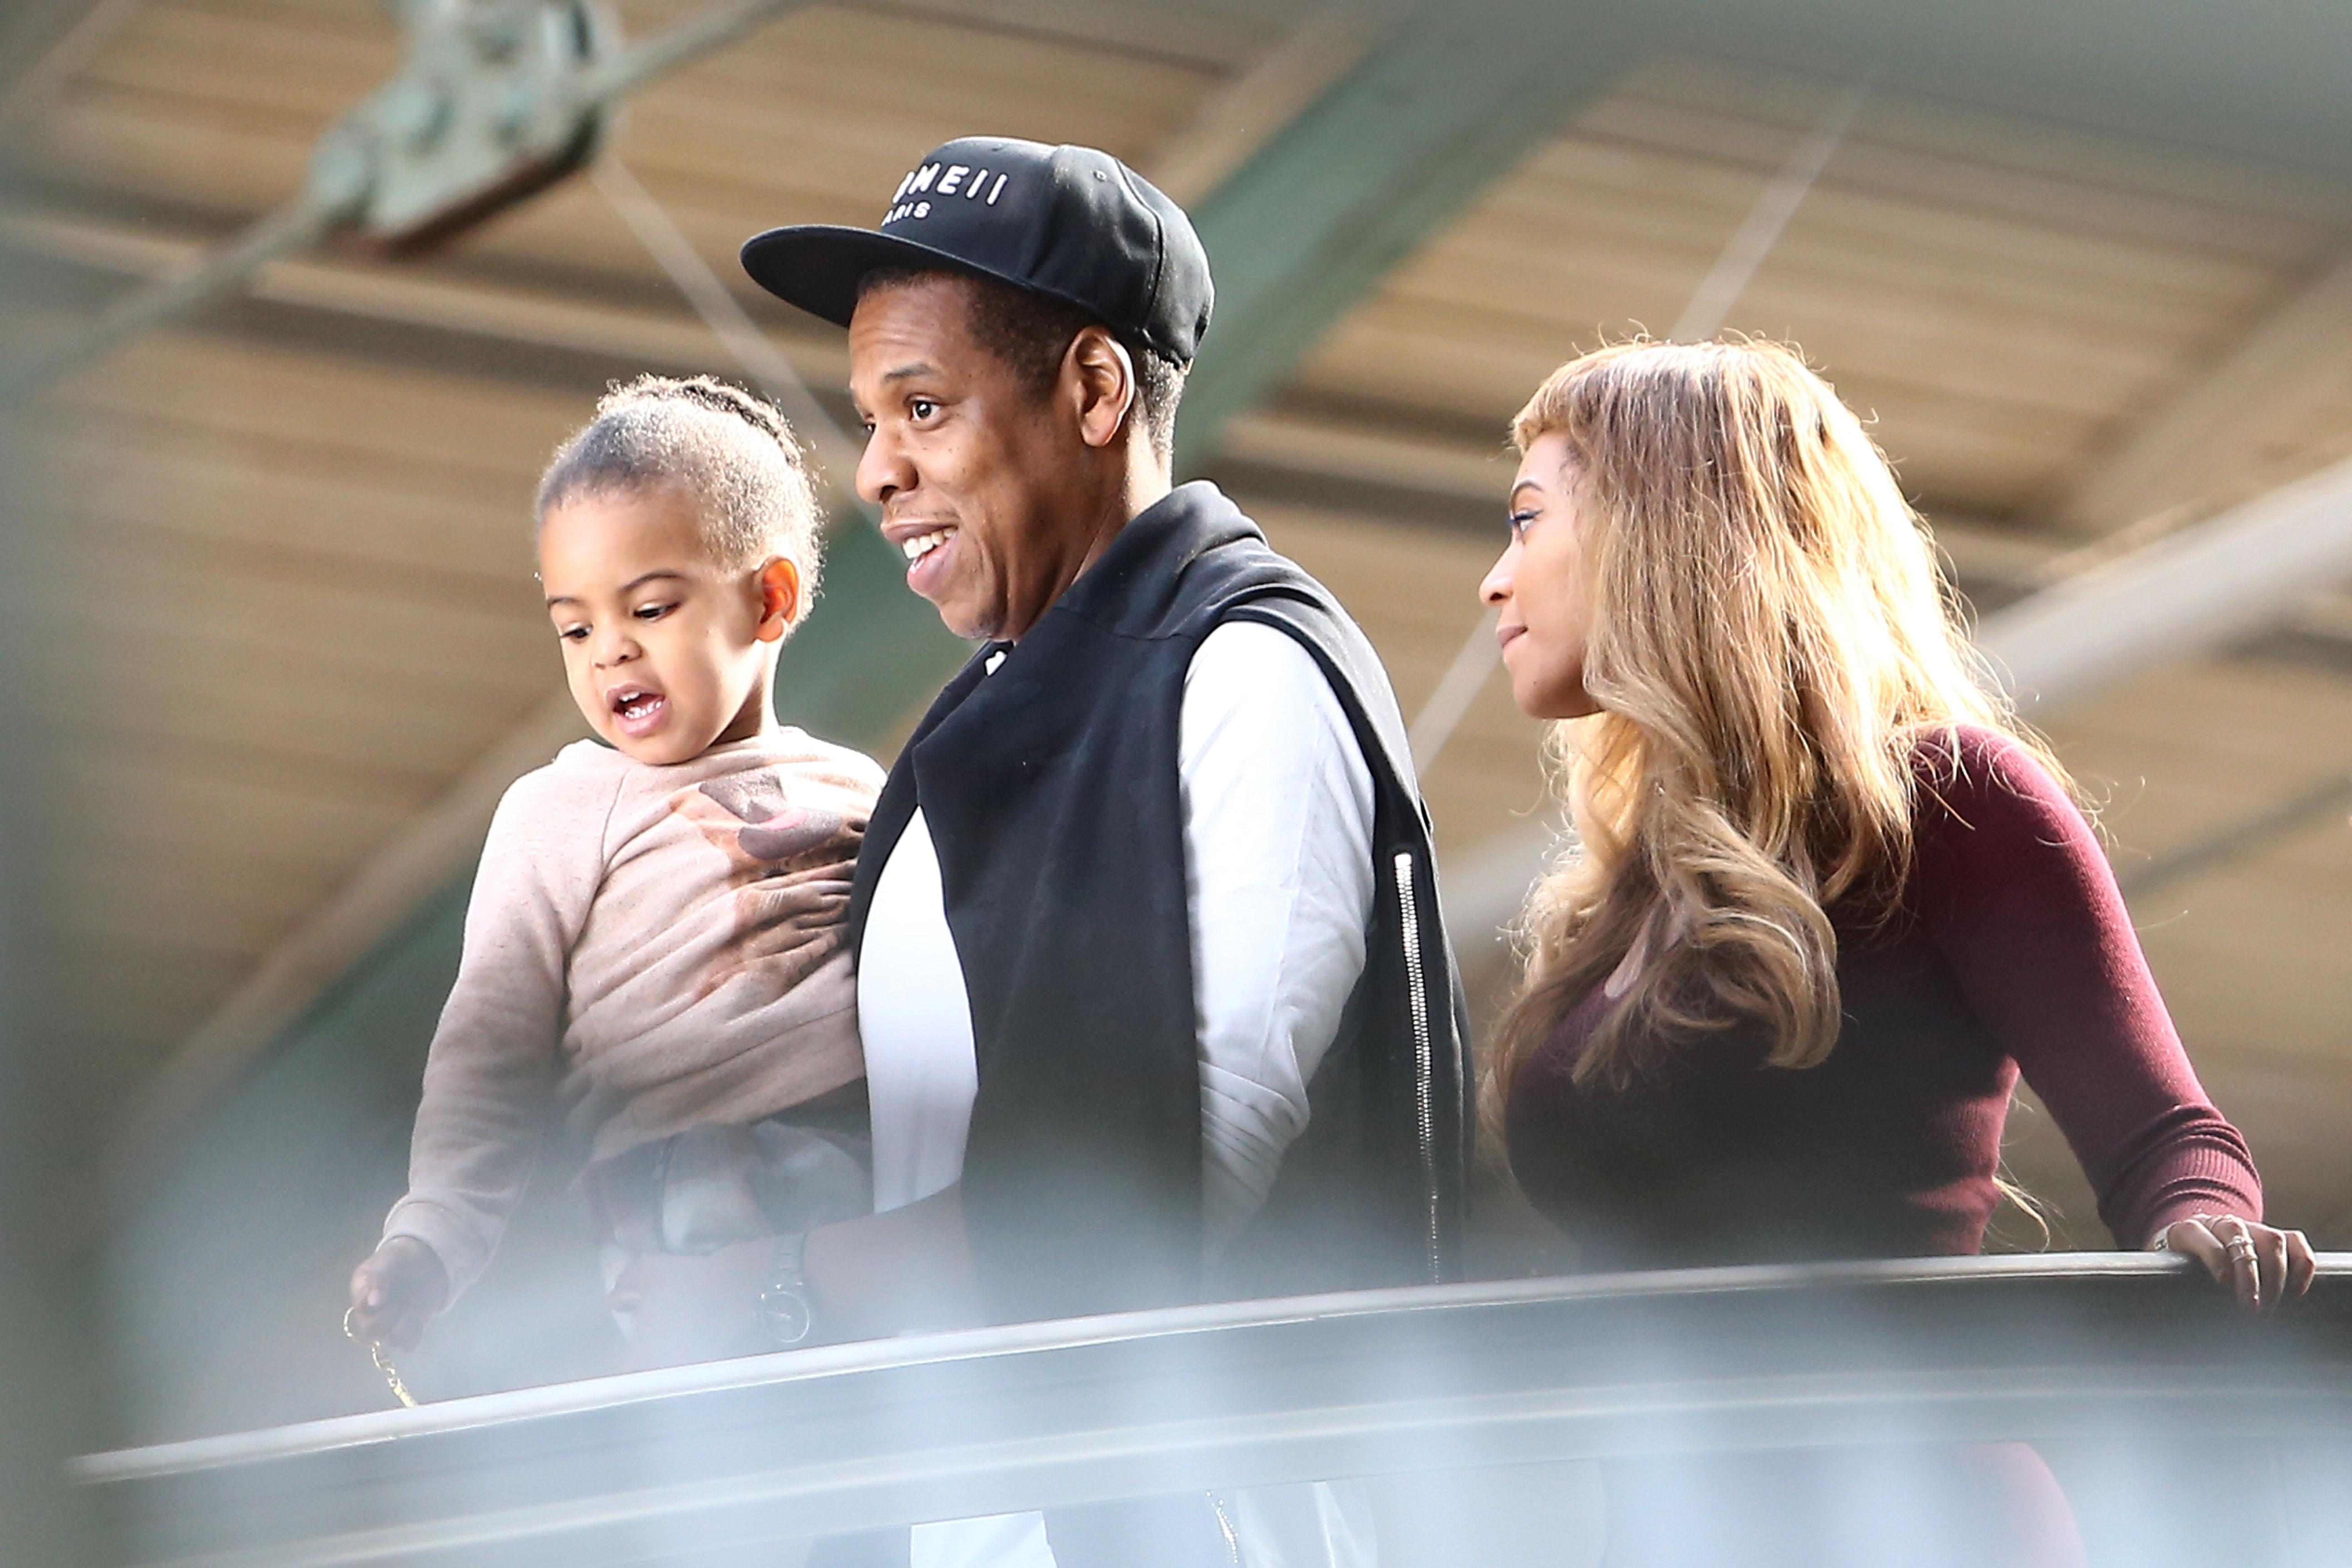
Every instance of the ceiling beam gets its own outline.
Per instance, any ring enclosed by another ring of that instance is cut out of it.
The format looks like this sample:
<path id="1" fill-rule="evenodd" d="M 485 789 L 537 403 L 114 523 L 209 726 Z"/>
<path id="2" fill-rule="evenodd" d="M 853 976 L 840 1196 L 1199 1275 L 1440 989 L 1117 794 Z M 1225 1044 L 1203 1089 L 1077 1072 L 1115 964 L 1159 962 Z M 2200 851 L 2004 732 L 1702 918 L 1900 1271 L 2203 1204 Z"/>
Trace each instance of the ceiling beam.
<path id="1" fill-rule="evenodd" d="M 2181 529 L 2118 560 L 2078 574 L 1990 617 L 1980 628 L 1978 646 L 1997 677 L 2029 715 L 2081 700 L 2126 678 L 2231 643 L 2288 619 L 2305 598 L 2352 575 L 2352 461 L 2346 461 L 2257 498 L 2201 523 Z"/>
<path id="2" fill-rule="evenodd" d="M 439 269 L 308 256 L 278 261 L 259 274 L 244 297 L 318 315 L 474 339 L 489 347 L 547 351 L 677 373 L 732 372 L 735 364 L 708 328 L 689 312 L 624 306 L 548 290 L 511 287 Z M 20 212 L 0 217 L 0 246 L 48 261 L 129 278 L 167 277 L 198 260 L 210 247 L 198 237 L 57 212 Z M 846 351 L 834 339 L 772 334 L 805 380 L 827 387 L 846 380 Z M 602 369 L 583 378 L 583 390 L 602 384 Z M 205 327 L 200 319 L 181 329 Z"/>
<path id="3" fill-rule="evenodd" d="M 2081 536 L 2126 539 L 2136 544 L 2210 511 L 2232 477 L 2260 467 L 2263 439 L 2307 408 L 2315 386 L 2336 384 L 2352 361 L 2352 254 L 2323 268 L 2252 327 L 2238 333 L 2228 352 L 2136 426 L 2118 447 L 2050 509 L 2061 526 Z"/>
<path id="4" fill-rule="evenodd" d="M 1501 0 L 1405 18 L 1370 47 L 1354 23 L 1319 13 L 1228 94 L 1291 112 L 1250 151 L 1230 140 L 1171 147 L 1179 184 L 1222 160 L 1240 165 L 1199 207 L 1221 292 L 1212 344 L 1234 343 L 1222 358 L 1204 357 L 1187 393 L 1182 428 L 1207 432 L 1199 450 L 1278 382 L 1297 356 L 1429 229 L 1462 208 L 1570 110 L 1612 80 L 1627 55 L 1622 48 L 1565 48 L 1567 24 L 1546 10 L 1523 19 Z M 551 755 L 561 720 L 553 698 L 268 957 L 224 1007 L 182 1044 L 135 1104 L 117 1150 L 166 1150 L 173 1133 L 298 1020 L 311 1041 L 335 1037 L 334 999 L 360 994 L 335 977 L 437 952 L 452 969 L 461 930 L 455 900 L 422 924 L 405 918 L 469 863 L 504 784 Z M 835 739 L 879 750 L 940 679 L 937 619 L 904 589 L 901 565 L 870 528 L 837 528 L 825 572 L 827 608 L 788 643 L 778 675 L 778 708 L 787 720 Z M 307 259 L 278 263 L 257 285 L 263 297 L 599 353 L 628 344 L 662 362 L 709 363 L 723 353 L 705 328 L 671 318 L 614 316 L 544 300 L 493 298 L 472 286 Z M 48 246 L 160 271 L 174 258 L 54 224 L 29 232 Z M 1310 94 L 1297 89 L 1316 73 L 1307 55 L 1336 50 L 1361 57 Z M 427 1038 L 441 997 L 415 996 L 416 1038 Z M 825 384 L 843 379 L 838 354 L 823 366 L 813 353 L 801 374 Z M 131 1156 L 121 1155 L 117 1196 L 136 1194 Z"/>

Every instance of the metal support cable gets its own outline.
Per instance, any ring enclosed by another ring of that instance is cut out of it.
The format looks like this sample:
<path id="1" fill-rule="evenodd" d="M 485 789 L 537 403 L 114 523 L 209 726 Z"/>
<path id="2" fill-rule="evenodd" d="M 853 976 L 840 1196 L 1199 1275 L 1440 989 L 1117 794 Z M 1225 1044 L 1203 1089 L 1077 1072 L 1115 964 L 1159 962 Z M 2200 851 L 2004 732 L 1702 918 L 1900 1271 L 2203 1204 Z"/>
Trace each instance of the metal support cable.
<path id="1" fill-rule="evenodd" d="M 0 374 L 0 400 L 26 396 L 153 327 L 240 289 L 252 276 L 274 261 L 313 246 L 351 216 L 360 196 L 355 191 L 341 201 L 310 191 L 255 223 L 235 238 L 184 271 L 136 289 L 114 301 L 66 342 Z"/>
<path id="2" fill-rule="evenodd" d="M 2118 880 L 2126 899 L 2142 899 L 2172 884 L 2231 864 L 2319 822 L 2352 808 L 2352 778 L 2339 775 L 2181 847 L 2159 856 Z"/>
<path id="3" fill-rule="evenodd" d="M 614 102 L 654 80 L 741 38 L 786 12 L 803 7 L 809 0 L 740 0 L 740 4 L 717 7 L 650 37 L 590 69 L 581 78 L 580 89 L 583 105 L 599 105 Z"/>
<path id="4" fill-rule="evenodd" d="M 1687 342 L 1710 339 L 1721 327 L 1827 166 L 1873 89 L 1866 79 L 1839 94 L 1760 193 L 1667 334 L 1670 342 Z M 1425 772 L 1432 767 L 1500 660 L 1492 611 L 1481 615 L 1437 686 L 1411 722 L 1411 747 L 1416 769 Z"/>
<path id="5" fill-rule="evenodd" d="M 1758 197 L 1745 220 L 1728 241 L 1668 334 L 1669 342 L 1690 342 L 1710 339 L 1720 330 L 1840 146 L 1872 89 L 1866 81 L 1854 84 L 1834 100 Z"/>
<path id="6" fill-rule="evenodd" d="M 606 155 L 591 173 L 593 184 L 739 365 L 781 409 L 814 452 L 831 483 L 854 502 L 854 475 L 864 445 L 843 429 L 808 388 L 789 359 L 772 343 L 661 205 L 615 155 Z"/>
<path id="7" fill-rule="evenodd" d="M 1408 735 L 1409 750 L 1418 772 L 1432 765 L 1475 701 L 1499 659 L 1499 647 L 1495 638 L 1497 614 L 1491 610 L 1484 612 L 1412 721 Z"/>

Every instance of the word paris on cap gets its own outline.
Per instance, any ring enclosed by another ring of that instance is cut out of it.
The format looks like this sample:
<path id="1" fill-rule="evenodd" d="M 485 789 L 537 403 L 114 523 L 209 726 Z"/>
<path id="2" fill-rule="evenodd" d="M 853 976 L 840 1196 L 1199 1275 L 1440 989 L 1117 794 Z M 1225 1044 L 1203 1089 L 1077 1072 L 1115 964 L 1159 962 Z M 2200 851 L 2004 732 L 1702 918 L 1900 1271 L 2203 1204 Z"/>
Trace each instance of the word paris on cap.
<path id="1" fill-rule="evenodd" d="M 994 172 L 983 165 L 975 171 L 965 164 L 946 164 L 932 160 L 907 175 L 892 198 L 894 205 L 882 220 L 885 227 L 901 219 L 929 217 L 930 202 L 923 197 L 933 190 L 941 200 L 960 195 L 966 201 L 979 199 L 986 190 L 988 205 L 992 206 L 1001 196 L 1011 175 Z"/>

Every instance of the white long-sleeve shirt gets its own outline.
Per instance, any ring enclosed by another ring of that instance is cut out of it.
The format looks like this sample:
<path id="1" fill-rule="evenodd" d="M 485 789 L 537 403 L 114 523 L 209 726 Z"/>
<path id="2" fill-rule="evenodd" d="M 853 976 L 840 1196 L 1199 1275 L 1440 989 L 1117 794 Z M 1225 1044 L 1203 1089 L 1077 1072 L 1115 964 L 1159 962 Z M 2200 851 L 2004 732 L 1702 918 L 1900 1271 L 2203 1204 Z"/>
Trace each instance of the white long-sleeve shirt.
<path id="1" fill-rule="evenodd" d="M 1180 716 L 1179 761 L 1203 1127 L 1204 1244 L 1213 1256 L 1265 1203 L 1285 1152 L 1308 1123 L 1307 1083 L 1336 1037 L 1343 1008 L 1363 968 L 1373 900 L 1373 783 L 1345 712 L 1313 657 L 1289 635 L 1259 623 L 1228 622 L 1206 637 L 1188 668 Z M 959 1182 L 977 1082 L 970 1001 L 947 920 L 937 853 L 919 808 L 890 851 L 870 904 L 859 961 L 858 1002 L 872 1110 L 877 1209 L 904 1206 Z M 1053 1559 L 1036 1514 L 917 1526 L 913 1539 L 913 1568 L 1051 1568 Z"/>
<path id="2" fill-rule="evenodd" d="M 1343 1007 L 1362 970 L 1372 903 L 1372 781 L 1345 714 L 1312 655 L 1284 632 L 1257 623 L 1230 622 L 1206 637 L 1188 669 L 1180 719 L 1179 764 L 1202 1094 L 1205 1241 L 1213 1253 L 1263 1205 L 1287 1147 L 1307 1125 L 1307 1084 L 1336 1035 Z M 913 1203 L 959 1181 L 977 1078 L 967 990 L 948 925 L 936 851 L 919 808 L 897 842 L 877 884 L 859 959 L 858 1002 L 873 1116 L 877 1209 Z"/>

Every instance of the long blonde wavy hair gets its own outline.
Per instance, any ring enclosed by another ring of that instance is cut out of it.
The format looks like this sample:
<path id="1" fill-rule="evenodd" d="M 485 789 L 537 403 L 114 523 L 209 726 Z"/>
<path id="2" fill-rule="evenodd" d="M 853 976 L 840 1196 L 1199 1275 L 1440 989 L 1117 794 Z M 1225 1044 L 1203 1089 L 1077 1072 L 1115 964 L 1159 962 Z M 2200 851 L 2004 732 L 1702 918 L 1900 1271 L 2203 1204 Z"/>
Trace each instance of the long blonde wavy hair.
<path id="1" fill-rule="evenodd" d="M 1891 919 L 1911 852 L 1916 736 L 1960 721 L 2015 734 L 2056 772 L 2056 763 L 1978 678 L 1956 600 L 1941 582 L 1927 533 L 1859 421 L 1793 351 L 1769 342 L 1636 343 L 1601 349 L 1556 370 L 1514 420 L 1519 450 L 1555 432 L 1565 438 L 1589 612 L 1583 684 L 1601 711 L 1552 726 L 1554 775 L 1574 826 L 1574 846 L 1533 890 L 1520 924 L 1524 982 L 1501 1023 L 1486 1083 L 1489 1116 L 1497 1116 L 1515 1074 L 1564 1013 L 1624 967 L 1628 980 L 1578 1057 L 1577 1080 L 1623 1087 L 1665 1050 L 1739 1024 L 1763 1026 L 1771 1066 L 1801 1069 L 1822 1062 L 1837 1043 L 1842 1008 L 1830 904 Z"/>

